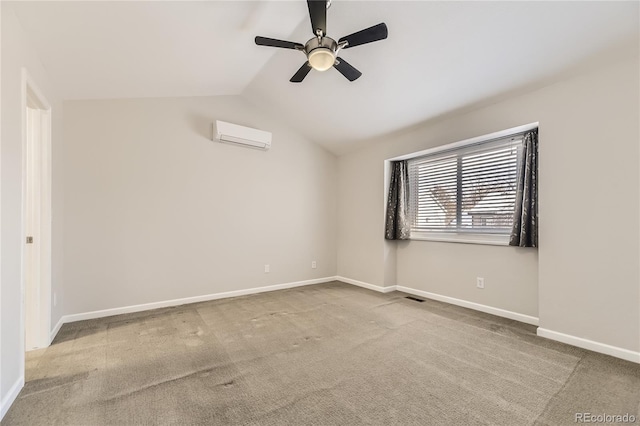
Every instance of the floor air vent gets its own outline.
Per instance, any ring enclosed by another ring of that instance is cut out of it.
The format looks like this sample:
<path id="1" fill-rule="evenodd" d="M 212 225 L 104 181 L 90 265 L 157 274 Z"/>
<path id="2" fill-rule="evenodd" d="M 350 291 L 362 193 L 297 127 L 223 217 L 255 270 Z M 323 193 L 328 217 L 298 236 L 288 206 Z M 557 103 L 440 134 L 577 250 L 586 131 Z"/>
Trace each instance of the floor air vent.
<path id="1" fill-rule="evenodd" d="M 414 301 L 420 302 L 424 302 L 424 299 L 420 299 L 415 297 L 410 296 L 406 296 L 406 298 Z"/>

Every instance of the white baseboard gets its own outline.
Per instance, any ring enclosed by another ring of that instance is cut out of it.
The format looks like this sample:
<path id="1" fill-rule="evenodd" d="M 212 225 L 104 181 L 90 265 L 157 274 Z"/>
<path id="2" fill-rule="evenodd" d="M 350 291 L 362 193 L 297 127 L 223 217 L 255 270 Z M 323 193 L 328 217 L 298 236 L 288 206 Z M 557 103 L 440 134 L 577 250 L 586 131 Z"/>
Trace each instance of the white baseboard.
<path id="1" fill-rule="evenodd" d="M 389 286 L 385 287 L 379 286 L 364 282 L 348 278 L 340 276 L 336 276 L 335 279 L 339 281 L 365 288 L 379 292 L 384 293 L 388 293 L 396 290 L 396 286 Z"/>
<path id="2" fill-rule="evenodd" d="M 640 363 L 640 352 L 636 352 L 602 343 L 546 329 L 538 327 L 537 332 L 538 336 L 561 342 L 574 346 L 612 356 L 618 358 L 637 363 Z"/>
<path id="3" fill-rule="evenodd" d="M 68 315 L 62 316 L 61 322 L 66 323 L 105 317 L 129 313 L 138 312 L 161 308 L 213 300 L 260 293 L 297 287 L 328 282 L 336 279 L 336 277 L 326 277 L 322 278 L 308 280 L 274 285 L 212 294 L 176 299 L 122 307 Z"/>
<path id="4" fill-rule="evenodd" d="M 64 316 L 60 318 L 60 319 L 53 329 L 54 330 L 51 330 L 49 338 L 49 345 L 52 343 L 58 333 L 60 329 L 64 323 Z"/>
<path id="5" fill-rule="evenodd" d="M 18 379 L 10 389 L 6 396 L 1 400 L 0 405 L 0 420 L 2 420 L 17 397 L 24 386 L 25 380 L 24 376 L 18 377 Z"/>
<path id="6" fill-rule="evenodd" d="M 539 318 L 515 312 L 480 304 L 464 300 L 410 288 L 402 286 L 396 286 L 397 291 L 399 291 L 422 297 L 447 303 L 483 312 L 510 319 L 537 326 L 539 322 Z"/>

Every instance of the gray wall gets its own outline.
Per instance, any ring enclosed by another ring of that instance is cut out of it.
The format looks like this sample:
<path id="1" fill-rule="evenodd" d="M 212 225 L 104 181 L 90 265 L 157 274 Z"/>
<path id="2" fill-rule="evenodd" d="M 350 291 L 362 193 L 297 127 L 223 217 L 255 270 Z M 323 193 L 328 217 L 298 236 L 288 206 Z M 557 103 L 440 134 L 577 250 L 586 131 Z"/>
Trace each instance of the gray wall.
<path id="1" fill-rule="evenodd" d="M 379 285 L 392 284 L 384 267 L 395 269 L 396 284 L 538 317 L 542 328 L 634 351 L 640 350 L 639 201 L 639 69 L 637 53 L 634 58 L 489 106 L 417 127 L 407 132 L 368 141 L 368 147 L 339 158 L 339 210 L 338 275 Z M 507 247 L 421 241 L 397 243 L 383 241 L 384 201 L 384 159 L 525 124 L 540 122 L 540 247 L 538 251 Z M 475 276 L 484 276 L 486 288 L 482 291 L 475 288 Z"/>
<path id="2" fill-rule="evenodd" d="M 306 140 L 256 109 L 239 96 L 128 100 L 65 101 L 65 149 L 64 153 L 65 219 L 66 313 L 71 314 L 333 276 L 336 271 L 336 191 L 337 159 L 333 154 Z M 210 141 L 211 123 L 217 119 L 273 132 L 273 146 L 268 152 Z M 264 264 L 269 264 L 272 272 L 264 274 Z M 317 260 L 317 269 L 311 269 L 311 260 Z"/>

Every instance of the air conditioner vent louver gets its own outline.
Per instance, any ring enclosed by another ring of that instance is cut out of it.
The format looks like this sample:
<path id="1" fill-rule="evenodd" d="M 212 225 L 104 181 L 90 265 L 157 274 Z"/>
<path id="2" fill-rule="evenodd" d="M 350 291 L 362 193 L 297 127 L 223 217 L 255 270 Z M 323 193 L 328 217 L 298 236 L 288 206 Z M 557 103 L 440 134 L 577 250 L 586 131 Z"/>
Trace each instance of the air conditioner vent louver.
<path id="1" fill-rule="evenodd" d="M 213 129 L 212 140 L 227 143 L 239 145 L 266 150 L 271 147 L 272 133 L 256 129 L 238 125 L 217 120 L 213 125 Z"/>

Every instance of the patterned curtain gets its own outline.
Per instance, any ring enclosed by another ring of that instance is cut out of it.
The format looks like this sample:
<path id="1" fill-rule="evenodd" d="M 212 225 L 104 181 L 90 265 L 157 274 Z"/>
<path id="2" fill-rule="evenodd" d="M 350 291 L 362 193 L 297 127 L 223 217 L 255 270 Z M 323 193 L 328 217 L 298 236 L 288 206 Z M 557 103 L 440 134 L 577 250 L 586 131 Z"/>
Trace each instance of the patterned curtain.
<path id="1" fill-rule="evenodd" d="M 404 240 L 409 239 L 410 235 L 409 212 L 408 213 L 409 197 L 409 191 L 408 186 L 409 184 L 407 162 L 405 161 L 392 162 L 392 170 L 386 214 L 385 239 L 390 240 Z"/>
<path id="2" fill-rule="evenodd" d="M 511 232 L 509 246 L 532 247 L 538 247 L 538 190 L 537 186 L 538 178 L 538 129 L 535 129 L 530 132 L 525 133 L 522 154 L 520 169 L 518 173 L 518 178 L 515 210 L 513 227 Z"/>

